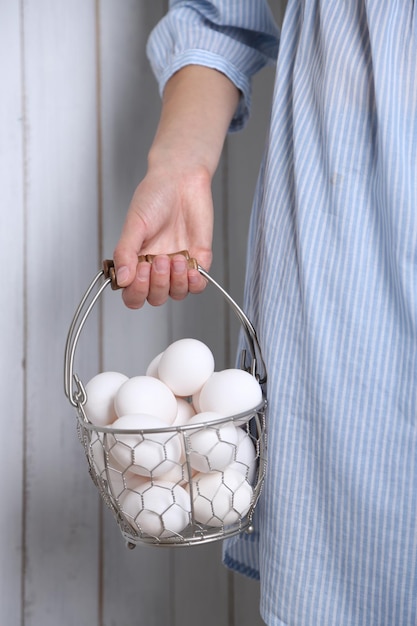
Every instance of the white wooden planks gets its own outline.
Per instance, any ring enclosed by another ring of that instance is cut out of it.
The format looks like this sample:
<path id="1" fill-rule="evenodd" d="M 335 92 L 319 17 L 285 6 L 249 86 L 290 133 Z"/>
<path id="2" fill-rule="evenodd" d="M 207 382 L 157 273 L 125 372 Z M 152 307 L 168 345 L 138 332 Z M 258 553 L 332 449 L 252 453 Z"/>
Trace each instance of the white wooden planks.
<path id="1" fill-rule="evenodd" d="M 24 81 L 27 132 L 24 140 L 27 159 L 25 186 L 26 206 L 25 245 L 27 262 L 25 287 L 27 307 L 26 378 L 26 440 L 24 464 L 27 488 L 25 497 L 24 626 L 93 624 L 97 619 L 97 504 L 86 476 L 82 450 L 76 438 L 74 416 L 63 394 L 63 352 L 66 333 L 73 313 L 97 260 L 97 183 L 95 13 L 93 2 L 57 3 L 49 0 L 23 4 Z M 97 331 L 86 340 L 79 353 L 80 372 L 95 368 L 97 361 Z"/>
<path id="2" fill-rule="evenodd" d="M 2 619 L 6 624 L 20 624 L 21 610 L 22 520 L 22 502 L 23 472 L 22 455 L 24 420 L 23 386 L 24 382 L 24 344 L 25 340 L 24 319 L 24 248 L 22 234 L 24 227 L 24 198 L 23 183 L 24 159 L 22 139 L 23 129 L 20 24 L 20 7 L 18 1 L 10 2 L 2 0 L 0 4 L 0 74 L 2 78 L 2 95 L 0 100 L 0 246 L 3 266 L 2 303 L 0 310 L 0 340 L 1 352 L 0 393 L 4 408 L 1 420 L 3 444 L 0 456 L 0 469 L 3 487 L 0 521 L 0 600 Z"/>
<path id="3" fill-rule="evenodd" d="M 209 626 L 254 626 L 261 623 L 257 608 L 259 585 L 228 572 L 220 563 L 220 544 L 176 550 L 144 548 L 128 551 L 109 511 L 101 506 L 76 435 L 74 413 L 63 394 L 63 350 L 69 323 L 83 292 L 103 258 L 112 255 L 132 192 L 145 172 L 147 152 L 159 114 L 159 96 L 143 50 L 150 30 L 166 9 L 166 0 L 150 2 L 99 0 L 67 2 L 0 0 L 0 65 L 3 89 L 0 105 L 0 182 L 1 186 L 0 241 L 5 262 L 1 313 L 1 391 L 9 406 L 3 421 L 7 428 L 0 466 L 4 476 L 0 558 L 0 604 L 4 623 L 13 626 L 144 624 L 156 626 Z M 75 368 L 85 382 L 100 369 L 122 369 L 129 375 L 143 371 L 150 358 L 178 336 L 198 336 L 213 348 L 219 368 L 233 363 L 237 324 L 229 323 L 227 306 L 210 285 L 205 294 L 156 309 L 148 306 L 136 313 L 123 308 L 119 294 L 108 291 L 81 335 Z M 214 183 L 216 215 L 212 274 L 241 302 L 247 222 L 266 120 L 268 81 L 265 74 L 257 79 L 254 116 L 246 134 L 231 138 Z"/>
<path id="4" fill-rule="evenodd" d="M 102 0 L 100 6 L 101 136 L 103 255 L 110 258 L 117 242 L 133 191 L 146 172 L 147 154 L 159 116 L 160 101 L 156 85 L 145 55 L 146 40 L 152 26 L 163 16 L 164 2 L 137 2 L 132 0 L 117 4 L 111 0 Z M 143 623 L 152 626 L 170 624 L 170 583 L 172 572 L 170 551 L 139 547 L 132 551 L 128 550 L 109 511 L 103 510 L 102 561 L 102 585 L 100 599 L 104 624 L 130 625 Z M 127 375 L 144 374 L 149 361 L 164 348 L 169 340 L 169 307 L 157 308 L 146 306 L 138 312 L 125 309 L 119 292 L 109 292 L 103 300 L 103 369 L 122 371 Z"/>

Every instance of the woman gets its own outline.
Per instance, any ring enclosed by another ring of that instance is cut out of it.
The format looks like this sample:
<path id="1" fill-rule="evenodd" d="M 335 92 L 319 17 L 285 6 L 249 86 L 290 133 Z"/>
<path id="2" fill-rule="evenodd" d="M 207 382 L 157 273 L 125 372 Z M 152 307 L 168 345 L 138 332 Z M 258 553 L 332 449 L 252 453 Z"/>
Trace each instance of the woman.
<path id="1" fill-rule="evenodd" d="M 204 289 L 204 281 L 180 254 L 171 259 L 164 253 L 187 249 L 207 270 L 211 262 L 213 211 L 210 187 L 227 131 L 242 128 L 250 109 L 250 76 L 268 62 L 277 62 L 269 138 L 261 168 L 251 220 L 244 308 L 257 329 L 268 374 L 269 455 L 265 488 L 257 513 L 257 535 L 226 541 L 224 556 L 226 565 L 261 581 L 261 613 L 267 625 L 400 626 L 417 624 L 417 430 L 416 426 L 417 374 L 417 182 L 417 14 L 412 0 L 289 0 L 280 36 L 265 2 L 261 0 L 172 1 L 168 13 L 150 36 L 148 52 L 164 98 L 161 119 L 149 156 L 149 170 L 135 193 L 113 258 L 126 305 L 162 304 L 168 296 L 179 299 Z M 156 253 L 154 263 L 138 262 L 138 254 Z"/>

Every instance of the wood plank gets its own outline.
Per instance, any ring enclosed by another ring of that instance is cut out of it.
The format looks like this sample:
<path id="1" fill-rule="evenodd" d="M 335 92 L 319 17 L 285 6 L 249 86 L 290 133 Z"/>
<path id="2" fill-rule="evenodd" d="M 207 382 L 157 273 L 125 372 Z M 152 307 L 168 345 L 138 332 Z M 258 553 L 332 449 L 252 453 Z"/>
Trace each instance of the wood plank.
<path id="1" fill-rule="evenodd" d="M 262 619 L 259 612 L 260 586 L 258 582 L 235 573 L 234 578 L 234 622 L 235 626 L 262 626 L 266 623 Z"/>
<path id="2" fill-rule="evenodd" d="M 75 625 L 96 623 L 98 618 L 98 507 L 81 448 L 76 436 L 74 413 L 63 395 L 63 352 L 66 333 L 74 311 L 97 263 L 97 177 L 95 24 L 94 3 L 77 0 L 69 4 L 42 0 L 35 4 L 23 3 L 25 85 L 28 133 L 26 146 L 27 158 L 26 194 L 27 198 L 26 250 L 28 259 L 26 293 L 28 310 L 27 371 L 26 400 L 27 405 L 26 468 L 26 543 L 24 617 L 26 626 L 45 624 Z M 89 372 L 97 369 L 98 333 L 93 324 L 83 338 L 77 358 L 76 372 L 88 379 Z"/>
<path id="3" fill-rule="evenodd" d="M 156 85 L 145 60 L 144 45 L 151 26 L 163 13 L 164 3 L 154 3 L 151 16 L 150 7 L 129 2 L 116 12 L 113 2 L 103 2 L 101 16 L 102 31 L 103 147 L 104 248 L 112 250 L 116 242 L 133 190 L 145 172 L 147 151 L 156 127 L 160 106 Z M 213 612 L 213 601 L 216 597 L 216 623 L 227 625 L 227 574 L 221 564 L 218 550 L 199 548 L 172 550 L 138 547 L 132 552 L 126 551 L 120 540 L 116 542 L 113 521 L 104 516 L 104 616 L 109 623 L 117 618 L 117 624 L 131 624 L 138 615 L 138 605 L 145 623 L 163 626 L 170 624 L 194 625 L 196 612 L 200 611 L 202 621 Z M 140 312 L 122 311 L 115 298 L 104 306 L 105 327 L 104 360 L 105 368 L 121 369 L 128 375 L 143 371 L 147 363 L 173 340 L 187 335 L 204 340 L 217 352 L 219 367 L 224 365 L 224 305 L 220 296 L 207 290 L 207 295 L 191 297 L 182 303 L 170 303 L 160 309 L 146 306 Z M 223 240 L 221 236 L 222 216 L 220 212 L 217 222 L 218 244 L 214 268 L 221 273 Z M 222 193 L 220 173 L 214 185 L 219 210 Z M 123 94 L 117 100 L 110 98 L 113 93 Z M 213 310 L 219 323 L 213 327 Z M 106 329 L 111 327 L 112 331 L 107 336 Z"/>
<path id="4" fill-rule="evenodd" d="M 111 257 L 119 236 L 133 192 L 146 171 L 148 150 L 155 130 L 159 114 L 160 102 L 156 84 L 145 56 L 145 43 L 151 28 L 163 14 L 164 2 L 140 3 L 131 0 L 120 6 L 109 0 L 102 0 L 100 17 L 101 31 L 102 136 L 103 256 Z M 167 309 L 146 306 L 139 312 L 126 309 L 121 303 L 120 292 L 107 299 L 104 308 L 104 336 L 103 346 L 105 367 L 113 366 L 129 375 L 142 373 L 153 356 L 165 347 L 169 332 L 166 320 L 168 315 Z"/>
<path id="5" fill-rule="evenodd" d="M 100 2 L 102 159 L 103 256 L 111 256 L 118 239 L 132 194 L 146 171 L 147 152 L 157 123 L 160 103 L 157 87 L 145 55 L 145 43 L 150 30 L 164 13 L 164 2 L 140 3 L 133 0 L 117 4 L 109 0 Z M 172 570 L 170 550 L 138 546 L 134 551 L 128 550 L 111 514 L 103 510 L 102 564 L 102 611 L 104 623 L 122 626 L 141 623 L 151 626 L 170 625 L 171 605 L 170 583 Z M 122 371 L 129 376 L 144 374 L 150 360 L 167 346 L 170 332 L 169 308 L 146 306 L 139 311 L 132 311 L 124 307 L 119 292 L 107 294 L 103 304 L 103 369 Z"/>
<path id="6" fill-rule="evenodd" d="M 196 625 L 201 626 L 233 626 L 229 620 L 229 589 L 228 572 L 221 564 L 221 547 L 219 543 L 213 543 L 179 550 L 175 555 L 175 576 L 172 581 L 174 592 L 174 611 L 175 619 L 171 622 L 173 625 L 190 626 Z"/>
<path id="7" fill-rule="evenodd" d="M 23 397 L 24 371 L 24 296 L 23 292 L 24 278 L 22 259 L 24 255 L 22 232 L 24 215 L 23 199 L 22 102 L 19 1 L 6 2 L 2 0 L 0 4 L 1 21 L 0 32 L 0 74 L 2 78 L 2 96 L 0 100 L 0 183 L 2 202 L 0 213 L 0 245 L 4 263 L 7 263 L 7 277 L 2 286 L 3 305 L 0 310 L 0 343 L 3 357 L 0 361 L 0 395 L 7 403 L 7 413 L 3 418 L 4 426 L 8 415 L 9 426 L 0 457 L 0 470 L 3 477 L 3 513 L 0 517 L 0 566 L 3 573 L 0 579 L 0 602 L 3 623 L 16 624 L 21 622 L 22 506 L 23 464 L 22 459 L 24 411 Z"/>

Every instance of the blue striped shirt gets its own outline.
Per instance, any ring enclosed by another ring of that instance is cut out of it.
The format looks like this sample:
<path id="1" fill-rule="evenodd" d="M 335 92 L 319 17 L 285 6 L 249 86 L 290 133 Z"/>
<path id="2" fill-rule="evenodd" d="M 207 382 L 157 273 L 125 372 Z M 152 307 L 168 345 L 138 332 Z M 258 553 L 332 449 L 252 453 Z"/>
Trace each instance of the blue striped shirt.
<path id="1" fill-rule="evenodd" d="M 190 62 L 217 68 L 231 78 L 243 93 L 231 130 L 242 128 L 250 110 L 251 75 L 267 63 L 277 62 L 269 139 L 259 176 L 249 232 L 245 309 L 257 328 L 268 373 L 269 431 L 268 467 L 265 488 L 256 513 L 256 534 L 226 541 L 223 561 L 238 571 L 261 580 L 261 613 L 268 626 L 415 626 L 417 622 L 417 68 L 417 11 L 414 0 L 289 0 L 280 34 L 274 24 L 267 3 L 261 0 L 172 1 L 170 10 L 151 35 L 147 49 L 161 88 L 172 73 Z"/>

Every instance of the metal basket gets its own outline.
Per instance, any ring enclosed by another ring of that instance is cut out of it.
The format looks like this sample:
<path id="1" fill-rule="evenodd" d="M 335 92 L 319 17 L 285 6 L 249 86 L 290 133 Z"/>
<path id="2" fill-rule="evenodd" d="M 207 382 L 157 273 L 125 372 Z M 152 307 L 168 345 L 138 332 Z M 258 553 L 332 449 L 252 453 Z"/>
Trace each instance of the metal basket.
<path id="1" fill-rule="evenodd" d="M 90 475 L 104 502 L 112 512 L 129 549 L 141 544 L 160 546 L 190 546 L 216 541 L 244 532 L 253 533 L 252 518 L 263 486 L 266 462 L 266 398 L 263 392 L 261 403 L 247 412 L 207 423 L 140 430 L 117 430 L 111 427 L 97 427 L 88 420 L 85 410 L 87 396 L 84 385 L 74 370 L 74 359 L 81 332 L 90 313 L 108 285 L 117 289 L 113 261 L 104 261 L 102 270 L 95 276 L 81 300 L 69 328 L 65 350 L 64 375 L 65 394 L 77 413 L 77 430 L 87 458 Z M 231 471 L 211 468 L 209 460 L 204 480 L 202 474 L 195 475 L 192 465 L 194 435 L 204 429 L 212 432 L 222 446 L 222 428 L 231 424 L 237 427 L 240 436 L 253 444 L 253 455 L 249 465 L 239 460 L 237 453 L 238 446 L 231 444 L 232 462 L 241 464 L 242 484 L 233 484 Z M 162 457 L 162 464 L 168 457 L 167 448 L 173 444 L 182 446 L 182 459 L 172 467 L 174 478 L 168 483 L 160 477 L 156 470 L 143 481 L 131 473 L 129 463 L 123 468 L 111 453 L 115 446 L 126 445 L 126 436 L 131 438 L 129 445 L 133 448 L 144 443 L 154 446 Z M 241 355 L 241 368 L 251 373 L 263 387 L 266 380 L 266 372 L 254 327 L 242 310 L 223 288 L 202 268 L 187 257 L 210 284 L 217 288 L 234 311 L 245 332 L 247 348 Z M 151 507 L 150 500 L 154 500 L 156 491 L 159 495 L 158 508 Z M 134 513 L 125 503 L 129 500 L 135 502 Z M 222 508 L 227 500 L 229 509 L 225 516 Z M 210 486 L 210 499 L 202 484 Z M 172 522 L 181 519 L 180 527 Z M 252 487 L 249 497 L 247 483 Z M 206 511 L 202 519 L 201 508 Z M 184 492 L 188 497 L 184 503 Z"/>

